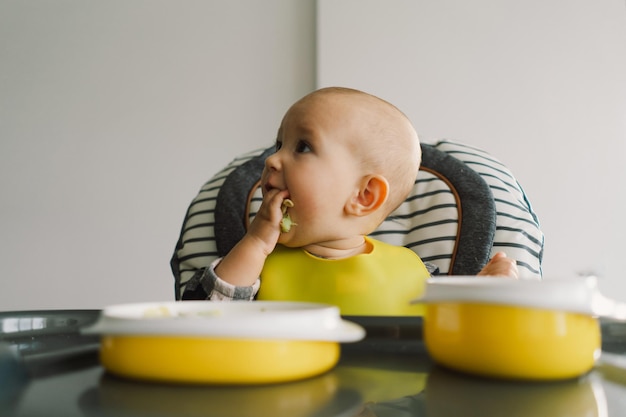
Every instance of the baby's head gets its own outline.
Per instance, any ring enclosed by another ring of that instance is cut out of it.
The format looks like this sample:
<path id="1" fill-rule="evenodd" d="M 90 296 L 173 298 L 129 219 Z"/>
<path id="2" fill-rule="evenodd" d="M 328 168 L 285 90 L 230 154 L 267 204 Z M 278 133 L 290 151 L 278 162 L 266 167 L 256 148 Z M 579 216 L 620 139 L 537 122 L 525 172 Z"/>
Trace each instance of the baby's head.
<path id="1" fill-rule="evenodd" d="M 418 137 L 409 119 L 393 105 L 375 96 L 353 89 L 332 87 L 315 91 L 296 102 L 288 111 L 283 119 L 277 138 L 277 152 L 268 158 L 264 175 L 265 187 L 288 189 L 295 206 L 292 210 L 299 228 L 313 221 L 315 212 L 323 213 L 330 222 L 352 223 L 350 219 L 359 218 L 358 223 L 351 231 L 365 234 L 370 233 L 394 210 L 406 199 L 414 184 L 420 164 L 421 152 Z"/>

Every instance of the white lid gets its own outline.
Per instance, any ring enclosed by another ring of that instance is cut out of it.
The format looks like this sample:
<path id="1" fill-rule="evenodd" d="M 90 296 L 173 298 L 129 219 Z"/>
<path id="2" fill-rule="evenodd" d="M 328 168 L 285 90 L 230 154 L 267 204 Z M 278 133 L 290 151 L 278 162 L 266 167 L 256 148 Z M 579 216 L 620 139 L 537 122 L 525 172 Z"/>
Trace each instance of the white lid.
<path id="1" fill-rule="evenodd" d="M 158 302 L 117 305 L 106 307 L 95 324 L 82 332 L 90 334 L 129 335 L 189 336 L 220 338 L 311 340 L 346 342 L 358 341 L 364 337 L 365 331 L 360 325 L 341 319 L 338 307 L 313 303 L 254 301 L 211 302 L 207 301 L 185 301 L 183 302 Z"/>
<path id="2" fill-rule="evenodd" d="M 626 306 L 603 296 L 597 286 L 596 277 L 562 279 L 522 280 L 498 277 L 451 276 L 449 277 L 432 278 L 427 281 L 423 297 L 413 300 L 413 303 L 430 303 L 448 301 L 472 302 L 521 306 L 545 309 L 566 311 L 622 319 L 626 319 Z"/>

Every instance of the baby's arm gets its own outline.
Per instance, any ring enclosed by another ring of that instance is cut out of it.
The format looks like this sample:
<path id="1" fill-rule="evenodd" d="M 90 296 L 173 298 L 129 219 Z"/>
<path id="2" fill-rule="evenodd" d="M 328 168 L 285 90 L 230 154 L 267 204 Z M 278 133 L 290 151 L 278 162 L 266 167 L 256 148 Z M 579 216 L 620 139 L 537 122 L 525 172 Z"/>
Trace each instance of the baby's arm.
<path id="1" fill-rule="evenodd" d="M 508 258 L 504 252 L 497 252 L 493 257 L 478 274 L 484 276 L 502 276 L 514 278 L 518 278 L 518 269 L 516 263 L 514 259 Z"/>
<path id="2" fill-rule="evenodd" d="M 215 268 L 215 274 L 224 281 L 235 286 L 252 286 L 259 277 L 267 257 L 274 249 L 280 235 L 280 222 L 283 216 L 281 206 L 284 199 L 288 197 L 288 192 L 274 189 L 266 192 L 256 217 L 250 225 L 246 234 L 221 261 Z"/>

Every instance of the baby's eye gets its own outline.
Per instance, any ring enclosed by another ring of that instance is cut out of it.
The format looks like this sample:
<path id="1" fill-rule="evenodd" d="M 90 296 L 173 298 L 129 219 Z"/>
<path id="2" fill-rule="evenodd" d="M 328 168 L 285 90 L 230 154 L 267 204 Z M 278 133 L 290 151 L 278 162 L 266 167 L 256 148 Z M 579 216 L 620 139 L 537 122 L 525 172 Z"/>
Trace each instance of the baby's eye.
<path id="1" fill-rule="evenodd" d="M 296 152 L 298 153 L 302 153 L 311 152 L 312 150 L 310 146 L 306 141 L 302 140 L 299 140 L 296 147 Z"/>
<path id="2" fill-rule="evenodd" d="M 279 151 L 282 147 L 282 142 L 277 140 L 275 143 L 275 150 L 274 150 L 275 152 Z"/>

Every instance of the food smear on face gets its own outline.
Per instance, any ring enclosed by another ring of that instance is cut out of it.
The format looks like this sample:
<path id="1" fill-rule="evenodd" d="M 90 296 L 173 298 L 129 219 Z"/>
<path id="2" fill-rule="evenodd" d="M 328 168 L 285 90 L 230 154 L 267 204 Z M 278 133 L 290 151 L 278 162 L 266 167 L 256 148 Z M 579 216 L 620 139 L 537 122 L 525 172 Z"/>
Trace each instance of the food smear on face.
<path id="1" fill-rule="evenodd" d="M 293 201 L 289 199 L 285 199 L 282 203 L 282 208 L 281 206 L 283 216 L 280 223 L 281 230 L 283 233 L 287 233 L 290 231 L 292 226 L 297 226 L 297 224 L 291 220 L 291 218 L 288 212 L 288 208 L 294 207 Z"/>

